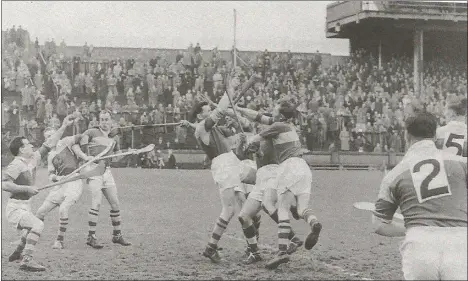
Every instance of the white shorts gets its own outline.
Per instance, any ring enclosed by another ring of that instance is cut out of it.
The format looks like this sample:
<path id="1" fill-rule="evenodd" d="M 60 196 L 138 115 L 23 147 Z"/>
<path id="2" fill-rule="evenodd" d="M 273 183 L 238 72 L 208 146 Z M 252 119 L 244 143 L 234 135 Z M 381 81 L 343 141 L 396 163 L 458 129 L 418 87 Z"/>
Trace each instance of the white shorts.
<path id="1" fill-rule="evenodd" d="M 299 157 L 293 157 L 286 160 L 279 165 L 278 172 L 278 195 L 282 194 L 287 191 L 291 191 L 295 196 L 302 194 L 310 194 L 312 185 L 312 173 L 309 166 L 305 160 Z"/>
<path id="2" fill-rule="evenodd" d="M 424 226 L 422 227 L 412 227 L 407 230 L 405 238 L 400 248 L 400 252 L 402 256 L 402 268 L 405 280 L 467 280 L 467 227 L 436 227 Z"/>
<path id="3" fill-rule="evenodd" d="M 82 180 L 76 180 L 78 181 L 69 182 L 59 186 L 57 186 L 50 192 L 45 200 L 55 204 L 59 205 L 66 201 L 72 202 L 73 204 L 77 202 L 81 196 L 83 189 Z"/>
<path id="4" fill-rule="evenodd" d="M 7 203 L 6 209 L 5 213 L 6 213 L 7 220 L 10 225 L 16 229 L 18 229 L 19 225 L 19 223 L 23 217 L 28 216 L 34 216 L 34 215 L 31 211 L 31 200 L 19 200 L 10 198 Z"/>
<path id="5" fill-rule="evenodd" d="M 277 190 L 277 175 L 278 165 L 273 164 L 271 165 L 267 165 L 262 167 L 257 171 L 256 178 L 256 184 L 252 191 L 250 192 L 249 197 L 257 201 L 262 202 L 264 195 L 266 189 L 272 189 Z"/>
<path id="6" fill-rule="evenodd" d="M 243 188 L 243 190 L 239 190 L 235 189 L 236 191 L 240 191 L 244 193 L 249 194 L 253 192 L 255 190 L 256 186 L 251 184 L 243 183 L 242 182 Z"/>
<path id="7" fill-rule="evenodd" d="M 253 160 L 248 159 L 240 161 L 240 170 L 241 170 L 240 174 L 241 182 L 249 184 L 255 184 L 256 182 L 257 165 L 256 164 Z"/>
<path id="8" fill-rule="evenodd" d="M 103 175 L 88 178 L 88 184 L 91 191 L 92 192 L 100 191 L 101 189 L 110 188 L 116 188 L 116 185 L 113 176 L 109 167 L 107 167 Z"/>
<path id="9" fill-rule="evenodd" d="M 241 182 L 241 176 L 240 178 L 241 170 L 241 162 L 232 151 L 224 153 L 216 157 L 212 160 L 211 169 L 212 176 L 219 189 L 221 193 L 226 189 L 233 188 L 237 191 L 245 192 L 245 188 Z"/>

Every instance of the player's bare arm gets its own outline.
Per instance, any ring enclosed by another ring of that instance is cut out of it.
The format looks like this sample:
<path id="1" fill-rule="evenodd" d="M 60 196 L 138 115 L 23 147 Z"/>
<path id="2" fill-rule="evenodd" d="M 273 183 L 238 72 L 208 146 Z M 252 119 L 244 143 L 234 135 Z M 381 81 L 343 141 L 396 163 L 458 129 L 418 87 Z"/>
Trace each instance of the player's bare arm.
<path id="1" fill-rule="evenodd" d="M 398 205 L 394 195 L 392 193 L 392 187 L 395 183 L 393 172 L 385 176 L 381 183 L 378 198 L 375 204 L 375 209 L 372 216 L 372 224 L 374 228 L 374 232 L 380 235 L 390 237 L 394 237 L 405 236 L 406 227 L 405 229 L 403 220 L 395 220 L 394 215 L 397 209 L 398 209 Z"/>
<path id="2" fill-rule="evenodd" d="M 182 120 L 180 126 L 188 128 L 191 128 L 196 129 L 197 124 L 189 122 L 188 120 Z"/>
<path id="3" fill-rule="evenodd" d="M 74 144 L 72 147 L 72 151 L 74 152 L 76 156 L 83 160 L 88 161 L 92 159 L 93 159 L 93 157 L 85 154 L 81 149 L 79 144 Z"/>
<path id="4" fill-rule="evenodd" d="M 38 189 L 34 186 L 19 185 L 14 183 L 12 179 L 5 179 L 3 180 L 2 181 L 2 190 L 8 192 L 12 194 L 22 193 L 26 193 L 30 196 L 34 196 L 38 193 Z"/>
<path id="5" fill-rule="evenodd" d="M 74 122 L 73 119 L 74 119 L 73 115 L 68 115 L 63 121 L 62 126 L 52 135 L 45 141 L 44 145 L 45 145 L 50 148 L 51 147 L 55 147 L 58 141 L 59 141 L 63 134 L 66 128 Z"/>
<path id="6" fill-rule="evenodd" d="M 78 157 L 83 160 L 88 161 L 92 159 L 93 159 L 93 157 L 84 153 L 81 148 L 80 145 L 80 144 L 85 145 L 83 144 L 88 144 L 89 140 L 89 135 L 85 134 L 83 134 L 80 140 L 80 143 L 77 143 L 72 146 L 72 150 L 75 154 Z"/>
<path id="7" fill-rule="evenodd" d="M 255 121 L 265 125 L 271 125 L 272 123 L 272 118 L 268 116 L 266 116 L 262 114 L 257 111 L 251 109 L 238 107 L 236 105 L 236 111 L 242 114 L 243 116 L 252 121 Z"/>
<path id="8" fill-rule="evenodd" d="M 374 227 L 374 232 L 379 235 L 383 236 L 392 237 L 401 237 L 405 236 L 406 230 L 403 220 L 385 220 L 374 215 L 372 215 L 372 223 Z"/>

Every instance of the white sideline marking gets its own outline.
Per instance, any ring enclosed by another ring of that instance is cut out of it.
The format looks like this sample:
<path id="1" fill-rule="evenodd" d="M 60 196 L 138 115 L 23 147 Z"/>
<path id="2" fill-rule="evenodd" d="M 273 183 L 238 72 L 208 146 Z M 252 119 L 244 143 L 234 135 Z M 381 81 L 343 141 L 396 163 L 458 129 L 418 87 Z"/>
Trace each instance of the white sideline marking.
<path id="1" fill-rule="evenodd" d="M 350 277 L 354 277 L 355 278 L 361 274 L 359 273 L 347 270 L 341 267 L 334 265 L 332 265 L 322 261 L 316 261 L 318 262 L 329 269 L 339 271 Z M 262 248 L 267 249 L 272 251 L 276 251 L 277 249 L 276 248 L 269 245 L 261 244 L 257 244 Z M 245 239 L 239 238 L 228 234 L 224 234 L 223 236 L 236 240 L 240 241 L 245 242 Z M 362 280 L 372 280 L 374 279 L 363 277 L 359 278 Z"/>

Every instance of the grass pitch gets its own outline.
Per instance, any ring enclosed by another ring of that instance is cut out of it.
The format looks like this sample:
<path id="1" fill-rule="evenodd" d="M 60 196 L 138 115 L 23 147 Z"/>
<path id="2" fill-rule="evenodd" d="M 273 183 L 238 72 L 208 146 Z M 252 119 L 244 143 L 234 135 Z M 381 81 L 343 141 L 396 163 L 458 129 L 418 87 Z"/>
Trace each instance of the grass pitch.
<path id="1" fill-rule="evenodd" d="M 359 201 L 374 201 L 377 195 L 382 173 L 377 171 L 313 171 L 312 209 L 324 226 L 318 243 L 310 252 L 301 247 L 291 258 L 290 262 L 272 271 L 264 268 L 266 261 L 273 257 L 277 246 L 277 227 L 263 211 L 259 245 L 264 261 L 248 266 L 241 265 L 242 255 L 245 248 L 242 231 L 237 218 L 233 218 L 220 242 L 222 264 L 213 264 L 201 255 L 208 240 L 214 223 L 220 212 L 219 193 L 208 170 L 151 170 L 124 168 L 119 169 L 115 167 L 112 171 L 117 183 L 121 208 L 123 235 L 134 244 L 128 248 L 111 243 L 112 229 L 107 202 L 103 199 L 96 236 L 105 247 L 99 251 L 85 245 L 87 233 L 87 212 L 90 205 L 90 195 L 86 185 L 80 201 L 70 210 L 70 223 L 66 234 L 64 250 L 52 250 L 52 246 L 58 232 L 58 209 L 51 212 L 45 220 L 45 229 L 37 246 L 35 257 L 48 269 L 43 273 L 31 273 L 20 271 L 18 263 L 8 263 L 8 256 L 15 248 L 14 242 L 18 240 L 17 232 L 8 225 L 4 212 L 9 193 L 2 193 L 2 279 L 30 280 L 57 279 L 207 279 L 274 279 L 278 280 L 305 279 L 402 279 L 399 249 L 400 238 L 385 238 L 372 233 L 370 222 L 370 213 L 353 209 L 353 203 Z M 292 227 L 302 239 L 309 233 L 304 222 L 292 220 Z M 35 212 L 49 192 L 45 191 L 33 198 L 33 209 Z M 37 185 L 47 184 L 46 170 L 39 170 Z"/>

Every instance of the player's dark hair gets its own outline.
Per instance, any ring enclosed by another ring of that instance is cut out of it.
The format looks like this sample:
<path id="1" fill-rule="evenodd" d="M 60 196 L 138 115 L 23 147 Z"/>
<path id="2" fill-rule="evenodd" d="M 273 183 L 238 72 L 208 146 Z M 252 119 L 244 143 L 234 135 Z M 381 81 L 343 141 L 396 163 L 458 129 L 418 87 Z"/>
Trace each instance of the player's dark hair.
<path id="1" fill-rule="evenodd" d="M 295 117 L 296 116 L 296 112 L 295 107 L 292 103 L 285 101 L 284 101 L 280 103 L 279 113 L 280 113 L 287 119 L 291 119 Z"/>
<path id="2" fill-rule="evenodd" d="M 457 116 L 465 116 L 467 113 L 467 99 L 465 96 L 464 98 L 458 99 L 456 99 L 450 102 L 448 102 L 448 108 L 454 111 Z"/>
<path id="3" fill-rule="evenodd" d="M 205 101 L 204 101 L 197 103 L 193 108 L 193 109 L 190 115 L 191 122 L 193 122 L 196 120 L 198 113 L 199 115 L 202 111 L 204 106 L 209 105 L 209 103 Z"/>
<path id="4" fill-rule="evenodd" d="M 436 117 L 432 114 L 428 112 L 418 112 L 412 116 L 408 117 L 405 122 L 407 132 L 412 136 L 419 138 L 432 138 L 435 136 L 437 127 L 437 121 Z"/>
<path id="5" fill-rule="evenodd" d="M 24 143 L 23 144 L 23 139 L 27 139 L 25 137 L 19 136 L 17 137 L 16 137 L 11 141 L 9 146 L 10 152 L 11 152 L 13 156 L 17 156 L 19 153 L 20 148 L 23 147 Z"/>

